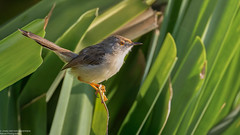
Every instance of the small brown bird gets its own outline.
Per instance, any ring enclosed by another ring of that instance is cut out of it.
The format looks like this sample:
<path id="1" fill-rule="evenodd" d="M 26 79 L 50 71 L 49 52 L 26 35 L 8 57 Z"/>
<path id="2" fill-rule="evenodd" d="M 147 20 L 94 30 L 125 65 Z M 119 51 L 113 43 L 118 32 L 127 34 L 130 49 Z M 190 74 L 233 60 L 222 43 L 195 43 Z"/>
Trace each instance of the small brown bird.
<path id="1" fill-rule="evenodd" d="M 118 35 L 108 37 L 98 44 L 87 47 L 82 50 L 77 54 L 69 50 L 62 48 L 51 42 L 41 37 L 30 32 L 19 29 L 19 30 L 23 35 L 32 39 L 42 46 L 51 50 L 60 57 L 60 59 L 67 63 L 62 69 L 71 68 L 71 73 L 76 76 L 82 82 L 90 84 L 93 88 L 99 92 L 99 88 L 104 93 L 100 93 L 106 102 L 107 98 L 104 94 L 105 90 L 105 86 L 98 84 L 103 81 L 108 79 L 117 73 L 123 65 L 125 57 L 134 45 L 139 45 L 143 43 L 133 42 L 129 39 Z"/>

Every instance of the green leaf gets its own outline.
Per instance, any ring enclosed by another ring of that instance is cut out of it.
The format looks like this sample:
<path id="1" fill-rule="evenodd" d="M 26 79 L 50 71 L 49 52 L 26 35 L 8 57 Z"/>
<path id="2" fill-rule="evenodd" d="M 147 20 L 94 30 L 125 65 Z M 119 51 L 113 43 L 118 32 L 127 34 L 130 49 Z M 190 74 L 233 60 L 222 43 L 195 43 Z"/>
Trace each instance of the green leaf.
<path id="1" fill-rule="evenodd" d="M 191 124 L 188 130 L 188 133 L 204 134 L 208 132 L 207 131 L 212 125 L 208 123 L 213 123 L 214 121 L 213 117 L 212 116 L 219 112 L 221 108 L 216 109 L 215 106 L 213 110 L 213 108 L 209 108 L 210 103 L 213 102 L 213 98 L 215 94 L 221 93 L 219 88 L 218 87 L 231 60 L 239 47 L 240 43 L 239 34 L 240 36 L 239 25 L 240 21 L 239 6 L 236 5 L 240 4 L 238 0 L 237 2 L 233 0 L 234 1 L 223 1 L 219 3 L 216 10 L 220 10 L 217 8 L 222 8 L 222 6 L 226 6 L 226 12 L 231 13 L 233 14 L 221 14 L 221 12 L 216 12 L 214 15 L 219 19 L 221 19 L 220 15 L 223 15 L 223 17 L 231 15 L 232 16 L 231 23 L 226 33 L 217 33 L 215 34 L 220 35 L 224 34 L 226 36 L 221 40 L 223 41 L 220 45 L 214 43 L 219 41 L 212 42 L 211 44 L 206 44 L 206 46 L 211 46 L 212 43 L 216 46 L 220 46 L 220 48 L 217 55 L 216 55 L 214 63 L 208 73 L 209 73 L 205 83 L 200 94 L 198 98 L 197 104 L 193 104 L 194 107 L 195 105 L 195 113 L 192 113 L 193 118 L 194 117 L 193 121 L 189 121 Z M 216 28 L 218 29 L 213 29 L 217 31 L 222 28 Z M 224 23 L 224 21 L 222 22 L 220 23 Z M 212 20 L 215 21 L 217 20 Z"/>
<path id="2" fill-rule="evenodd" d="M 105 10 L 114 4 L 120 1 L 121 0 L 103 0 L 105 1 L 92 0 L 88 1 L 84 0 L 44 0 L 37 2 L 37 4 L 25 11 L 21 14 L 0 28 L 0 34 L 1 32 L 0 39 L 1 39 L 13 32 L 18 28 L 19 28 L 25 25 L 35 19 L 40 18 L 44 18 L 45 16 L 50 10 L 54 3 L 56 4 L 55 8 L 49 21 L 48 26 L 46 29 L 46 35 L 45 37 L 51 41 L 56 41 L 72 24 L 76 22 L 80 15 L 81 15 L 85 12 L 91 9 L 98 7 L 101 9 L 101 12 Z"/>
<path id="3" fill-rule="evenodd" d="M 96 96 L 100 97 L 96 99 L 94 112 L 92 124 L 92 129 L 91 134 L 93 135 L 100 134 L 98 135 L 103 135 L 108 133 L 108 121 L 109 115 L 108 115 L 109 113 L 105 111 L 108 111 L 108 108 L 105 108 L 103 103 L 100 102 L 102 102 L 99 94 Z"/>
<path id="4" fill-rule="evenodd" d="M 148 7 L 149 6 L 139 0 L 126 0 L 119 3 L 112 7 L 102 14 L 96 18 L 93 23 L 88 30 L 84 38 L 80 42 L 79 44 L 81 45 L 79 49 L 77 50 L 81 50 L 81 49 L 86 47 L 87 46 L 95 44 L 99 42 L 103 39 L 107 37 L 118 29 L 125 24 L 126 24 L 131 21 L 135 17 L 145 11 Z"/>
<path id="5" fill-rule="evenodd" d="M 237 132 L 235 131 L 236 129 L 236 127 L 239 127 L 233 122 L 239 122 L 239 119 L 237 118 L 240 118 L 239 116 L 240 112 L 240 105 L 231 112 L 219 123 L 210 130 L 208 134 L 211 135 L 217 135 L 223 133 L 226 129 L 232 125 L 235 126 L 234 129 L 233 129 L 229 131 L 226 132 Z M 230 133 L 232 134 L 234 133 Z"/>
<path id="6" fill-rule="evenodd" d="M 171 104 L 173 93 L 172 86 L 172 82 L 171 84 L 170 78 L 169 80 L 166 84 L 155 105 L 151 113 L 153 113 L 152 114 L 151 118 L 149 115 L 148 121 L 150 122 L 146 122 L 144 126 L 146 128 L 147 128 L 144 132 L 144 127 L 140 134 L 162 134 L 162 132 L 165 126 L 167 121 L 168 121 L 169 115 L 171 111 Z"/>
<path id="7" fill-rule="evenodd" d="M 12 20 L 5 25 L 0 28 L 0 34 L 1 32 L 0 39 L 1 39 L 5 37 L 16 30 L 18 28 L 20 28 L 26 25 L 32 21 L 38 18 L 44 18 L 46 15 L 50 10 L 52 6 L 55 1 L 62 1 L 60 0 L 50 0 L 52 1 L 47 0 L 43 0 L 38 3 Z M 34 32 L 33 29 L 32 32 Z M 19 6 L 18 8 L 20 8 Z M 37 31 L 34 33 L 36 33 Z"/>
<path id="8" fill-rule="evenodd" d="M 207 0 L 202 1 L 200 0 L 189 0 L 186 5 L 184 10 L 185 10 L 179 17 L 178 21 L 174 28 L 173 35 L 176 41 L 178 52 L 178 57 L 179 59 L 176 65 L 177 68 L 173 70 L 176 71 L 178 67 L 184 59 L 186 57 L 185 55 L 191 47 L 194 41 L 196 36 L 202 37 L 205 29 L 211 16 L 217 1 Z"/>
<path id="9" fill-rule="evenodd" d="M 160 30 L 161 32 L 161 34 L 159 38 L 158 37 L 158 41 L 160 45 L 155 47 L 157 48 L 155 49 L 153 59 L 155 60 L 160 50 L 161 46 L 161 45 L 163 42 L 167 34 L 168 33 L 172 33 L 174 26 L 176 22 L 177 16 L 179 12 L 181 3 L 182 3 L 182 0 L 170 0 L 165 11 L 164 16 L 163 22 Z"/>
<path id="10" fill-rule="evenodd" d="M 22 34 L 18 31 L 15 32 L 4 39 L 0 41 L 0 62 L 1 60 L 0 67 L 0 90 L 1 90 L 14 83 L 33 72 L 39 67 L 42 62 L 42 60 L 40 56 L 41 52 L 41 47 L 35 44 L 37 44 L 21 35 Z M 31 31 L 43 37 L 45 33 L 43 29 L 44 24 L 44 20 L 43 19 L 39 19 L 32 22 L 23 28 L 23 29 Z"/>
<path id="11" fill-rule="evenodd" d="M 185 55 L 191 47 L 191 46 L 194 41 L 196 36 L 202 36 L 206 27 L 213 10 L 217 2 L 218 1 L 206 0 L 202 1 L 198 0 L 180 0 L 174 1 L 170 1 L 168 7 L 166 11 L 166 15 L 163 22 L 163 26 L 161 28 L 161 34 L 159 40 L 160 43 L 162 43 L 167 32 L 171 32 L 173 36 L 175 39 L 178 51 L 178 61 L 173 71 L 173 75 L 175 73 L 181 63 L 185 59 Z M 154 58 L 155 58 L 160 48 L 161 47 L 157 47 L 155 51 L 155 53 Z"/>
<path id="12" fill-rule="evenodd" d="M 239 124 L 240 120 L 239 113 L 240 115 L 239 110 L 240 107 L 239 106 L 234 110 L 233 111 L 228 117 L 225 117 L 230 119 L 224 119 L 227 120 L 225 124 L 224 122 L 224 126 L 223 129 L 226 129 L 222 134 L 225 135 L 234 135 L 239 133 Z M 238 110 L 238 114 L 237 115 L 233 113 L 236 113 Z M 228 127 L 227 130 L 226 127 L 227 127 Z"/>
<path id="13" fill-rule="evenodd" d="M 19 126 L 20 128 L 20 123 L 17 116 L 18 116 L 20 112 L 18 111 L 16 105 L 17 107 L 17 98 L 21 90 L 21 89 L 23 82 L 24 81 L 19 81 L 0 92 L 0 109 L 1 107 L 0 116 L 0 129 L 11 130 L 18 130 Z"/>
<path id="14" fill-rule="evenodd" d="M 87 11 L 95 8 L 99 8 L 101 13 L 103 12 L 117 3 L 121 1 L 119 0 L 106 0 L 102 1 L 96 0 L 63 0 L 56 3 L 56 8 L 55 8 L 46 30 L 47 31 L 46 36 L 49 40 L 54 41 L 60 37 L 73 23 L 75 23 L 79 16 L 83 14 Z"/>
<path id="15" fill-rule="evenodd" d="M 149 72 L 149 70 L 151 66 L 153 58 L 154 52 L 155 48 L 156 50 L 157 43 L 158 37 L 159 39 L 160 32 L 159 30 L 155 30 L 152 38 L 151 45 L 147 58 L 146 62 L 147 61 L 143 77 L 142 78 L 142 84 L 146 78 L 146 77 Z"/>
<path id="16" fill-rule="evenodd" d="M 138 96 L 124 120 L 122 125 L 119 131 L 119 134 L 135 134 L 139 133 L 141 129 L 148 117 L 159 96 L 166 81 L 175 63 L 176 59 L 176 50 L 174 41 L 170 34 L 168 34 L 163 45 L 161 50 L 146 79 L 140 89 Z"/>
<path id="17" fill-rule="evenodd" d="M 49 88 L 46 94 L 46 102 L 48 102 L 51 98 L 57 88 L 64 76 L 66 72 L 64 71 L 60 71 L 59 73 Z"/>
<path id="18" fill-rule="evenodd" d="M 173 78 L 172 82 L 173 92 L 173 96 L 170 115 L 166 125 L 163 131 L 163 134 L 176 134 L 176 133 L 186 111 L 191 102 L 191 101 L 196 95 L 199 91 L 204 81 L 206 69 L 206 54 L 204 46 L 199 37 L 196 37 L 195 41 L 193 43 L 192 47 L 186 55 L 185 61 L 182 61 L 182 62 Z"/>
<path id="19" fill-rule="evenodd" d="M 67 73 L 64 79 L 61 91 L 58 102 L 54 117 L 52 125 L 50 132 L 50 135 L 58 135 L 62 134 L 62 132 L 64 121 L 66 115 L 69 99 L 71 91 L 72 85 L 73 76 Z M 67 72 L 69 70 L 68 68 Z"/>
<path id="20" fill-rule="evenodd" d="M 240 91 L 238 91 L 238 94 L 237 92 L 236 97 L 234 101 L 232 107 L 233 105 L 233 108 L 237 107 L 240 103 Z M 237 80 L 240 79 L 239 77 L 238 79 L 235 80 Z"/>
<path id="21" fill-rule="evenodd" d="M 209 30 L 208 28 L 206 34 L 203 39 L 203 40 L 206 46 L 207 55 L 208 65 L 211 69 L 215 62 L 215 59 L 220 51 L 222 42 L 224 42 L 224 39 L 229 32 L 229 29 L 232 23 L 234 18 L 236 15 L 239 8 L 240 1 L 238 0 L 229 0 L 227 1 L 219 1 L 213 13 L 211 20 L 209 24 Z"/>
<path id="22" fill-rule="evenodd" d="M 46 97 L 45 95 L 41 95 L 43 96 L 39 96 L 35 101 L 33 101 L 30 106 L 30 104 L 25 105 L 20 111 L 21 111 L 21 118 L 19 119 L 17 119 L 21 121 L 21 127 L 22 131 L 27 130 L 22 134 L 28 134 L 41 135 L 46 134 L 47 130 L 46 124 L 47 120 L 46 111 L 46 103 L 45 99 Z"/>
<path id="23" fill-rule="evenodd" d="M 239 61 L 240 55 L 240 50 L 238 49 L 237 48 L 238 52 L 235 55 L 228 67 L 222 79 L 217 88 L 218 93 L 222 93 L 220 94 L 214 94 L 213 98 L 208 108 L 209 108 L 206 112 L 205 116 L 211 117 L 212 121 L 211 124 L 209 121 L 209 124 L 214 125 L 221 121 L 227 115 L 228 115 L 231 110 L 232 109 L 236 107 L 234 104 L 235 99 L 236 100 L 238 92 L 239 92 L 240 84 L 235 82 L 240 82 L 240 65 Z M 213 110 L 220 110 L 214 114 L 214 115 L 211 113 L 215 111 Z M 210 125 L 208 128 L 212 128 Z"/>
<path id="24" fill-rule="evenodd" d="M 58 130 L 62 130 L 62 134 L 64 135 L 68 135 L 73 134 L 71 135 L 78 134 L 85 135 L 89 135 L 91 130 L 92 119 L 95 99 L 94 91 L 96 91 L 88 84 L 82 83 L 76 78 L 74 78 L 69 101 L 67 106 L 68 106 L 64 121 L 63 128 L 64 129 L 59 128 Z M 58 123 L 53 123 L 56 124 Z"/>

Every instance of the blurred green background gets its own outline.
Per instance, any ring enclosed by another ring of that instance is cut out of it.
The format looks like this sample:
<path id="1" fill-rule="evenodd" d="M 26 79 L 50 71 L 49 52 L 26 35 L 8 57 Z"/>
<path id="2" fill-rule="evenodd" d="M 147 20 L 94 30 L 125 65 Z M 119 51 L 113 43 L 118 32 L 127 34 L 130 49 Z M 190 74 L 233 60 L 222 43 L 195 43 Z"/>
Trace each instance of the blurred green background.
<path id="1" fill-rule="evenodd" d="M 0 26 L 2 26 L 11 20 L 15 17 L 23 12 L 32 6 L 38 3 L 41 0 L 21 0 L 23 1 L 15 0 L 10 0 L 12 1 L 5 0 L 1 0 L 0 3 L 0 17 L 1 15 L 0 22 Z"/>

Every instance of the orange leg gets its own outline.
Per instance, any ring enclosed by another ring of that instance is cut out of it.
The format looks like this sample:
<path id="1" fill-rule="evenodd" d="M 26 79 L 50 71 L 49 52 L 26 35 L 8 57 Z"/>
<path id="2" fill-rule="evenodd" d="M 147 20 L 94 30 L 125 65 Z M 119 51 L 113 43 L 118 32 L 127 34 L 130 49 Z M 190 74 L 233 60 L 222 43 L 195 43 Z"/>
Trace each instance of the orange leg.
<path id="1" fill-rule="evenodd" d="M 90 83 L 90 84 L 95 90 L 99 90 L 99 87 L 101 91 L 105 93 L 106 91 L 105 86 L 104 85 L 100 85 L 95 83 Z M 101 86 L 101 87 L 100 88 L 100 86 Z"/>
<path id="2" fill-rule="evenodd" d="M 96 90 L 95 94 L 97 95 L 98 92 L 102 98 L 103 96 L 103 100 L 106 101 L 108 100 L 105 94 L 106 90 L 104 85 L 94 84 L 96 83 L 90 83 L 91 86 Z M 100 91 L 99 92 L 99 90 L 100 90 Z"/>
<path id="3" fill-rule="evenodd" d="M 105 94 L 106 91 L 105 86 L 100 84 L 101 85 L 94 83 L 88 83 L 96 90 L 95 94 L 96 96 L 98 92 L 99 93 L 101 97 L 102 97 L 104 101 L 107 101 L 108 100 Z M 83 82 L 85 81 L 82 81 L 80 77 L 78 77 L 79 82 L 80 81 Z M 85 83 L 87 83 L 86 81 Z"/>

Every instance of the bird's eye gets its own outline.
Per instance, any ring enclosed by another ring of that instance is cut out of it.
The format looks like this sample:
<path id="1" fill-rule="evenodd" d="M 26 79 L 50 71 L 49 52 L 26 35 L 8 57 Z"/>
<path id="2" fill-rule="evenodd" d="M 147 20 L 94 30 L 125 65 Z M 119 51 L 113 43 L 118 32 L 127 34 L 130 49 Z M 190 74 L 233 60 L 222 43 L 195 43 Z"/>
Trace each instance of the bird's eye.
<path id="1" fill-rule="evenodd" d="M 125 43 L 126 42 L 122 41 L 121 40 L 120 45 L 124 45 Z"/>

